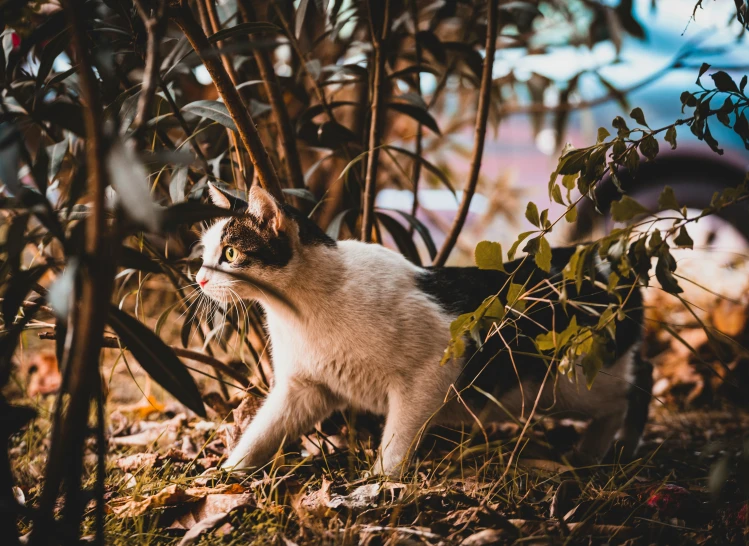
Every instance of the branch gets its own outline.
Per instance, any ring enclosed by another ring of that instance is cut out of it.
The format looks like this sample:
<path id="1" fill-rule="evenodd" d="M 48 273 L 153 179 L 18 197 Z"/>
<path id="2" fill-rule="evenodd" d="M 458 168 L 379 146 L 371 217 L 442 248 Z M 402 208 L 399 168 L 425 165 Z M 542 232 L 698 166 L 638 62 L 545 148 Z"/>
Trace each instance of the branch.
<path id="1" fill-rule="evenodd" d="M 238 372 L 231 367 L 223 363 L 210 355 L 176 346 L 170 346 L 177 356 L 196 361 L 210 366 L 219 372 L 231 377 L 244 387 L 250 385 L 247 377 Z M 121 341 L 116 336 L 104 336 L 102 344 L 102 348 L 123 349 L 127 350 L 128 348 L 122 345 Z M 44 332 L 39 334 L 39 339 L 44 340 L 55 340 L 56 336 L 55 332 Z"/>
<path id="2" fill-rule="evenodd" d="M 76 294 L 79 304 L 72 310 L 69 331 L 65 341 L 63 362 L 65 391 L 69 396 L 67 406 L 63 409 L 62 392 L 57 398 L 50 448 L 45 471 L 45 480 L 33 529 L 32 544 L 48 544 L 61 483 L 65 481 L 63 533 L 58 539 L 62 542 L 77 542 L 85 502 L 81 490 L 82 459 L 91 399 L 93 382 L 100 380 L 98 367 L 102 338 L 110 301 L 115 267 L 115 255 L 118 245 L 108 240 L 106 228 L 105 191 L 109 183 L 105 160 L 107 150 L 103 126 L 103 114 L 100 89 L 94 70 L 94 56 L 87 38 L 87 25 L 82 16 L 87 12 L 74 0 L 63 0 L 62 5 L 72 33 L 72 49 L 77 63 L 81 97 L 86 106 L 83 110 L 85 128 L 86 163 L 90 201 L 90 213 L 87 218 L 81 258 L 80 287 Z M 103 502 L 103 498 L 96 498 L 97 504 Z"/>
<path id="3" fill-rule="evenodd" d="M 266 90 L 278 129 L 283 150 L 288 179 L 293 188 L 305 188 L 304 178 L 294 133 L 288 111 L 282 95 L 281 88 L 268 51 L 260 47 L 254 47 L 253 51 L 260 75 Z M 248 22 L 257 19 L 252 3 L 248 0 L 239 0 L 238 6 L 244 20 Z"/>
<path id="4" fill-rule="evenodd" d="M 142 90 L 138 100 L 136 115 L 133 124 L 135 128 L 133 135 L 136 143 L 140 143 L 145 130 L 152 103 L 160 80 L 159 71 L 160 58 L 159 51 L 160 41 L 166 27 L 166 0 L 160 0 L 156 14 L 152 17 L 146 9 L 141 0 L 134 0 L 139 14 L 148 33 Z"/>
<path id="5" fill-rule="evenodd" d="M 490 103 L 492 79 L 492 69 L 496 46 L 497 28 L 497 2 L 493 0 L 487 0 L 487 31 L 484 62 L 474 136 L 474 144 L 469 177 L 462 196 L 458 214 L 444 243 L 434 261 L 434 266 L 443 266 L 448 258 L 464 225 L 472 198 L 475 192 L 481 167 Z"/>
<path id="6" fill-rule="evenodd" d="M 374 52 L 374 68 L 370 117 L 370 125 L 364 196 L 361 240 L 365 242 L 371 242 L 372 230 L 374 219 L 374 206 L 381 134 L 385 108 L 383 97 L 386 91 L 387 77 L 385 73 L 385 64 L 386 54 L 383 50 L 383 44 L 388 38 L 389 30 L 390 0 L 385 0 L 384 11 L 382 17 L 382 29 L 376 29 L 374 25 L 374 16 L 376 7 L 375 0 L 368 0 L 367 4 L 369 12 L 370 31 Z"/>
<path id="7" fill-rule="evenodd" d="M 219 58 L 218 52 L 213 48 L 201 27 L 197 22 L 185 2 L 171 13 L 171 17 L 182 30 L 210 74 L 215 86 L 236 126 L 243 144 L 249 154 L 258 176 L 258 180 L 262 187 L 268 191 L 281 203 L 285 200 L 276 173 L 253 120 L 225 68 Z"/>
<path id="8" fill-rule="evenodd" d="M 418 96 L 423 98 L 422 95 L 420 71 L 422 63 L 422 54 L 421 45 L 417 39 L 418 29 L 418 11 L 417 0 L 410 0 L 409 7 L 414 26 L 415 63 L 418 68 L 415 74 L 415 78 Z M 413 187 L 413 201 L 411 210 L 411 214 L 415 219 L 419 206 L 418 193 L 421 170 L 421 161 L 413 161 L 411 178 Z M 418 123 L 416 137 L 415 154 L 421 158 L 423 151 L 423 127 L 421 123 Z M 414 229 L 414 225 L 409 225 L 409 233 L 413 236 Z"/>

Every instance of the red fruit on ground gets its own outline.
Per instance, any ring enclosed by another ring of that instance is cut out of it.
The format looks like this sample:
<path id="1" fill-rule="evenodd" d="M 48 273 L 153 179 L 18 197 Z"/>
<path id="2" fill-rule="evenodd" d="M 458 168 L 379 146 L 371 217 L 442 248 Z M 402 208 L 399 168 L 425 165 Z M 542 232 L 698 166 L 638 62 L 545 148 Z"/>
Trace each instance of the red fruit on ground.
<path id="1" fill-rule="evenodd" d="M 696 514 L 700 507 L 700 503 L 693 493 L 686 489 L 680 486 L 672 484 L 667 484 L 656 489 L 649 497 L 646 502 L 647 506 L 655 510 L 662 516 L 669 518 L 675 517 L 681 519 L 686 519 Z"/>

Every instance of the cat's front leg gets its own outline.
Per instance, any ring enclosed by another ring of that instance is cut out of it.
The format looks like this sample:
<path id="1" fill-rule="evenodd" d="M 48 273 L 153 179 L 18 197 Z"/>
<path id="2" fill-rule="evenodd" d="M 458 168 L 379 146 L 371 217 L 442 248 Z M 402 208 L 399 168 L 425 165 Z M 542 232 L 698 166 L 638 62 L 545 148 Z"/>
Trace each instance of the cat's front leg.
<path id="1" fill-rule="evenodd" d="M 227 460 L 221 466 L 225 469 L 240 469 L 261 466 L 267 463 L 281 445 L 285 438 L 292 440 L 313 426 L 315 422 L 325 418 L 340 406 L 340 401 L 324 386 L 303 378 L 292 377 L 278 381 L 240 439 Z"/>
<path id="2" fill-rule="evenodd" d="M 374 473 L 389 476 L 394 476 L 402 470 L 417 446 L 427 426 L 442 405 L 443 395 L 442 391 L 422 392 L 420 396 L 414 396 L 413 392 L 396 391 L 389 393 L 388 410 L 380 450 L 380 454 L 373 469 Z"/>

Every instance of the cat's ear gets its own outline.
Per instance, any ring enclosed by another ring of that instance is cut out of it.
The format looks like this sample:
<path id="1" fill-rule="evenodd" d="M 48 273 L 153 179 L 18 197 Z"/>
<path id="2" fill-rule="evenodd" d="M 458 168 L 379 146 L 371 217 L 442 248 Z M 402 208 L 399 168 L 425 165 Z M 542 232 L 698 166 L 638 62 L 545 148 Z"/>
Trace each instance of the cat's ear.
<path id="1" fill-rule="evenodd" d="M 210 182 L 208 182 L 208 187 L 209 195 L 213 204 L 219 207 L 227 209 L 231 209 L 231 202 L 226 194 L 217 187 L 217 186 Z"/>
<path id="2" fill-rule="evenodd" d="M 255 185 L 250 188 L 249 197 L 248 212 L 259 220 L 261 224 L 267 225 L 276 233 L 283 231 L 287 220 L 278 203 L 272 195 L 260 186 Z"/>
<path id="3" fill-rule="evenodd" d="M 219 207 L 241 212 L 245 211 L 248 205 L 245 201 L 223 190 L 214 184 L 210 182 L 208 183 L 209 191 L 209 195 L 213 204 Z"/>

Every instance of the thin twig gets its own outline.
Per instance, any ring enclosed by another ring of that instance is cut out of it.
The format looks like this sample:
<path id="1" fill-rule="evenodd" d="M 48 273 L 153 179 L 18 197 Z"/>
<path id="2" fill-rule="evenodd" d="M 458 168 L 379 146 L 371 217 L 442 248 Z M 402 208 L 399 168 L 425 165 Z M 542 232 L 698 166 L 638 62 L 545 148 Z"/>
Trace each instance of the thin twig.
<path id="1" fill-rule="evenodd" d="M 417 69 L 415 76 L 417 94 L 422 98 L 421 79 L 420 75 L 422 62 L 422 52 L 421 45 L 417 37 L 419 31 L 418 24 L 418 11 L 417 0 L 410 0 L 409 5 L 414 26 L 414 36 L 415 58 Z M 421 160 L 415 160 L 412 165 L 412 170 L 411 179 L 413 187 L 413 200 L 411 210 L 411 214 L 415 219 L 419 206 L 418 194 L 421 170 Z M 423 152 L 423 127 L 421 123 L 417 123 L 417 128 L 415 148 L 415 154 L 420 158 Z M 413 235 L 415 225 L 409 224 L 409 233 Z"/>
<path id="2" fill-rule="evenodd" d="M 248 387 L 249 383 L 248 378 L 217 359 L 207 354 L 176 346 L 170 346 L 177 356 L 185 358 L 211 366 L 217 371 L 225 374 L 231 377 L 244 387 Z M 116 336 L 104 336 L 102 343 L 103 348 L 119 349 L 123 348 L 127 350 L 127 348 Z M 39 334 L 39 339 L 44 340 L 55 340 L 56 336 L 54 332 L 43 332 Z"/>
<path id="3" fill-rule="evenodd" d="M 138 98 L 136 114 L 133 124 L 135 129 L 132 135 L 136 143 L 140 143 L 146 128 L 156 90 L 159 83 L 160 53 L 159 49 L 162 36 L 166 28 L 166 0 L 160 0 L 155 15 L 152 16 L 143 4 L 142 0 L 134 0 L 139 14 L 147 31 L 147 40 L 145 64 L 141 94 Z"/>
<path id="4" fill-rule="evenodd" d="M 443 266 L 447 260 L 463 228 L 478 181 L 482 160 L 491 97 L 493 61 L 496 47 L 497 29 L 497 13 L 498 9 L 496 0 L 487 0 L 487 31 L 484 62 L 474 136 L 474 144 L 469 177 L 463 192 L 458 213 L 444 243 L 434 261 L 434 266 Z"/>
<path id="5" fill-rule="evenodd" d="M 260 76 L 263 81 L 277 126 L 283 151 L 288 180 L 293 188 L 304 188 L 304 176 L 301 165 L 294 132 L 286 105 L 284 101 L 279 81 L 274 69 L 270 53 L 262 47 L 254 47 L 253 52 L 258 68 Z M 253 7 L 251 2 L 247 0 L 239 0 L 238 6 L 244 20 L 248 22 L 259 19 Z"/>
<path id="6" fill-rule="evenodd" d="M 382 127 L 385 110 L 384 97 L 386 93 L 387 77 L 385 73 L 385 66 L 386 54 L 382 45 L 388 40 L 390 22 L 389 24 L 390 0 L 385 0 L 383 9 L 381 29 L 375 28 L 374 15 L 376 10 L 380 7 L 375 0 L 368 0 L 367 4 L 369 11 L 370 33 L 373 46 L 373 58 L 374 70 L 372 88 L 372 97 L 370 107 L 370 124 L 367 161 L 362 210 L 362 229 L 361 240 L 365 242 L 371 242 L 374 219 L 374 206 Z"/>

